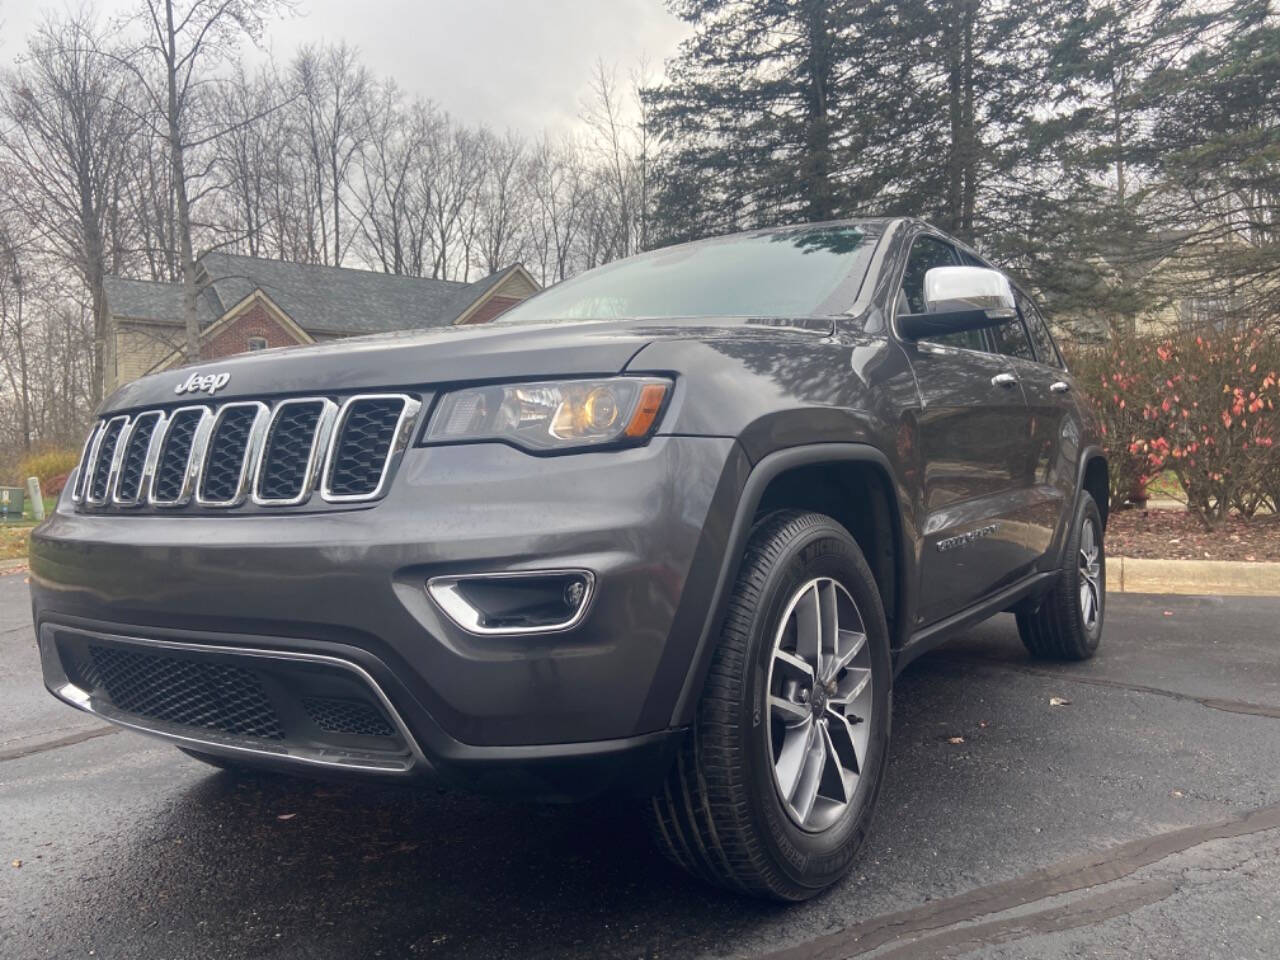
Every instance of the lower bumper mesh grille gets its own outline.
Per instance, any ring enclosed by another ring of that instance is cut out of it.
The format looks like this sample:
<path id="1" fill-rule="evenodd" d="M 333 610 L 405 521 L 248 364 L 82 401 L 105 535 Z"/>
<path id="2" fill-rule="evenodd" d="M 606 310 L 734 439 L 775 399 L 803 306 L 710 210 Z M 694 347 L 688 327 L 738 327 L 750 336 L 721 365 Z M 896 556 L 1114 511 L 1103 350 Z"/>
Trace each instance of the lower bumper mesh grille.
<path id="1" fill-rule="evenodd" d="M 318 652 L 221 645 L 117 634 L 47 623 L 40 626 L 40 646 L 48 688 L 65 701 L 101 718 L 196 749 L 224 756 L 256 755 L 269 765 L 283 762 L 298 770 L 298 765 L 401 775 L 427 765 L 409 729 L 375 678 L 353 660 Z"/>
<path id="2" fill-rule="evenodd" d="M 390 724 L 378 709 L 365 702 L 329 698 L 307 697 L 302 699 L 303 707 L 316 725 L 327 732 L 358 736 L 370 736 L 387 737 L 393 735 L 394 731 Z"/>
<path id="3" fill-rule="evenodd" d="M 217 730 L 225 734 L 279 740 L 285 737 L 280 721 L 263 688 L 261 681 L 250 671 L 232 665 L 165 656 L 161 654 L 89 644 L 88 661 L 82 665 L 84 680 L 107 695 L 116 709 L 159 722 Z"/>

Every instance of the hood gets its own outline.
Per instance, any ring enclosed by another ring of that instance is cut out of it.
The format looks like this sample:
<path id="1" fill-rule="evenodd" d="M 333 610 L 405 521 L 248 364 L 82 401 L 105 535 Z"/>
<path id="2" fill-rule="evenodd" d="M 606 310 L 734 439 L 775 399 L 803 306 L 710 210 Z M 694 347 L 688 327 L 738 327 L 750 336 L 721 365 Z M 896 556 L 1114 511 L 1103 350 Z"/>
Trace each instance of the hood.
<path id="1" fill-rule="evenodd" d="M 260 351 L 155 373 L 119 388 L 103 403 L 102 412 L 207 401 L 210 395 L 199 391 L 177 395 L 174 389 L 196 375 L 221 384 L 214 397 L 220 401 L 273 395 L 398 390 L 471 381 L 612 375 L 621 372 L 635 354 L 654 339 L 685 338 L 709 339 L 830 333 L 832 324 L 826 319 L 697 318 L 681 319 L 496 324 L 388 334 L 331 341 L 323 344 Z"/>

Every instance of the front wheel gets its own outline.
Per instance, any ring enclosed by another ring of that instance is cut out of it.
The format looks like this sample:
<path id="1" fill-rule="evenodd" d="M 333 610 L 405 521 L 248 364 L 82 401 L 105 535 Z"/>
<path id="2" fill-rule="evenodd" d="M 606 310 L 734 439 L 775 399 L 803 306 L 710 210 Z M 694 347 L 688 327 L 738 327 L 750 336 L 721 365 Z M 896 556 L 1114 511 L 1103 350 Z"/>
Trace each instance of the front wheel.
<path id="1" fill-rule="evenodd" d="M 1096 503 L 1088 492 L 1082 491 L 1064 551 L 1063 559 L 1052 588 L 1034 612 L 1017 614 L 1017 624 L 1022 641 L 1032 655 L 1039 658 L 1063 660 L 1084 660 L 1093 657 L 1099 646 L 1104 622 L 1106 567 L 1102 517 Z"/>
<path id="2" fill-rule="evenodd" d="M 781 900 L 802 900 L 821 892 L 845 874 L 866 835 L 888 752 L 891 676 L 888 634 L 877 585 L 856 542 L 842 526 L 823 514 L 782 510 L 763 519 L 752 533 L 692 729 L 662 792 L 650 802 L 650 819 L 657 841 L 669 858 L 696 875 L 740 892 Z"/>

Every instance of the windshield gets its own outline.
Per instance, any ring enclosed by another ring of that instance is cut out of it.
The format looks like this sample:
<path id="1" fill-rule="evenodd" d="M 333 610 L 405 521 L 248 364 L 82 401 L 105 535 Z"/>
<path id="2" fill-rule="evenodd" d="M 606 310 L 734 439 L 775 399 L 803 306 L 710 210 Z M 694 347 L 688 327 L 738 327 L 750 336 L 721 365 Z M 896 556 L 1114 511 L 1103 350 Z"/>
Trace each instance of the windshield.
<path id="1" fill-rule="evenodd" d="M 505 313 L 498 322 L 547 320 L 740 316 L 785 317 L 828 315 L 845 312 L 854 302 L 881 230 L 877 223 L 757 232 L 673 246 L 605 265 L 560 283 Z"/>

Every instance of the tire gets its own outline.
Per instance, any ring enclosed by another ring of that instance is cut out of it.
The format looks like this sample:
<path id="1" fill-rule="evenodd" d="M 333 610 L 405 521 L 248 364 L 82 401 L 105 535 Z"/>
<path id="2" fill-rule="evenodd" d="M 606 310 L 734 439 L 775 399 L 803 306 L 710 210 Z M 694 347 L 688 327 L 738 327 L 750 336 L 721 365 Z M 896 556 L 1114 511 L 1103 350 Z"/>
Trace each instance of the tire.
<path id="1" fill-rule="evenodd" d="M 1081 491 L 1057 576 L 1051 589 L 1034 611 L 1017 613 L 1017 625 L 1022 641 L 1032 656 L 1037 658 L 1072 661 L 1086 660 L 1094 656 L 1100 643 L 1105 617 L 1106 558 L 1103 537 L 1104 529 L 1099 509 L 1089 492 Z M 1091 539 L 1095 549 L 1089 550 Z M 1086 576 L 1086 569 L 1094 571 Z"/>
<path id="2" fill-rule="evenodd" d="M 801 901 L 822 892 L 847 873 L 868 830 L 888 754 L 891 688 L 889 637 L 878 588 L 858 545 L 841 525 L 822 514 L 790 510 L 769 514 L 752 531 L 689 736 L 683 744 L 661 794 L 652 798 L 646 807 L 653 835 L 667 857 L 699 878 L 740 893 L 784 901 Z M 817 679 L 805 696 L 805 675 L 786 655 L 799 661 L 801 623 L 815 624 L 820 635 L 831 609 L 836 609 L 835 658 L 817 657 Z M 861 627 L 866 643 L 859 644 L 845 619 Z M 823 755 L 815 773 L 803 764 L 816 761 L 808 743 Z M 784 781 L 795 786 L 792 800 L 784 796 Z M 849 725 L 839 719 L 844 712 L 854 718 Z M 806 708 L 811 720 L 795 719 Z M 791 748 L 805 743 L 802 754 Z"/>

